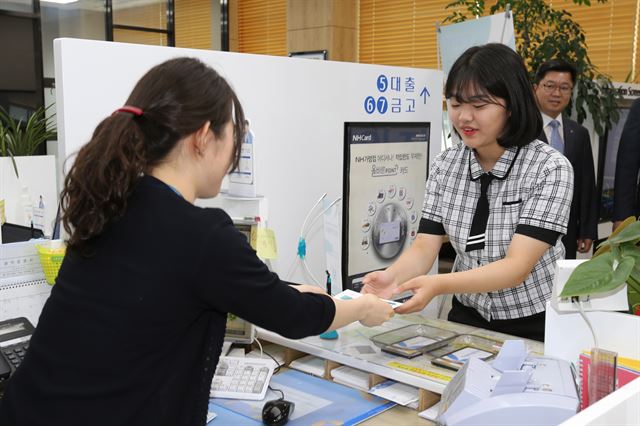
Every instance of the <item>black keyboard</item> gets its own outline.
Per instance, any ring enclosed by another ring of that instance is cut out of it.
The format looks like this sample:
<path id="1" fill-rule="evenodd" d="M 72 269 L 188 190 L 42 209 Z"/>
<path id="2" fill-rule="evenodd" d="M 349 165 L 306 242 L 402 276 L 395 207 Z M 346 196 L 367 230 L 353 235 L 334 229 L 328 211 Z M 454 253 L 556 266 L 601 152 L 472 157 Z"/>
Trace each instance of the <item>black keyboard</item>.
<path id="1" fill-rule="evenodd" d="M 31 336 L 35 329 L 26 317 L 20 317 L 0 321 L 0 399 L 3 393 L 5 382 L 10 379 L 10 375 L 19 367 L 25 356 L 29 346 Z"/>
<path id="2" fill-rule="evenodd" d="M 10 362 L 14 370 L 19 366 L 23 359 L 29 346 L 29 340 L 17 343 L 10 346 L 4 347 L 1 349 L 4 356 L 6 360 Z"/>

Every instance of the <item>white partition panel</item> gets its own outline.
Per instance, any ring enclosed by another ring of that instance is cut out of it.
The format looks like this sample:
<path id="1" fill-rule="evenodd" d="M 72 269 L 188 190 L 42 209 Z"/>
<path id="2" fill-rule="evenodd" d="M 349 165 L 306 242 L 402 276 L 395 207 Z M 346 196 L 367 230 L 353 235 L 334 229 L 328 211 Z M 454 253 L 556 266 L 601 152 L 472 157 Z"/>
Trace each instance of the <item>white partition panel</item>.
<path id="1" fill-rule="evenodd" d="M 197 57 L 214 68 L 228 79 L 238 94 L 255 135 L 255 147 L 257 192 L 269 200 L 269 225 L 277 235 L 279 258 L 271 264 L 280 275 L 285 275 L 296 255 L 300 227 L 308 211 L 323 192 L 330 201 L 342 195 L 344 123 L 392 121 L 405 122 L 430 122 L 430 161 L 441 150 L 442 74 L 438 71 L 418 69 L 221 52 L 70 39 L 59 39 L 54 41 L 59 139 L 59 160 L 62 161 L 88 141 L 96 124 L 123 104 L 137 80 L 151 67 L 173 57 L 186 56 Z M 325 262 L 321 220 L 307 237 L 307 256 L 312 273 L 320 277 L 324 275 Z M 298 267 L 289 279 L 300 282 L 309 280 Z"/>

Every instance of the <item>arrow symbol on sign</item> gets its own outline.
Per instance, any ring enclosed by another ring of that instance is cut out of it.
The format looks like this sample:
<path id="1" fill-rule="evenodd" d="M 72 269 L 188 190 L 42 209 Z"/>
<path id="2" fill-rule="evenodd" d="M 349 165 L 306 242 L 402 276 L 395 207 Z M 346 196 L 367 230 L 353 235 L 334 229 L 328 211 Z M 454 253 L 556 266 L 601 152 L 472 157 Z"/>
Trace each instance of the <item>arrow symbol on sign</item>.
<path id="1" fill-rule="evenodd" d="M 431 96 L 430 95 L 430 94 L 426 86 L 425 86 L 422 91 L 421 90 L 420 96 L 423 97 L 423 103 L 426 104 L 426 98 Z"/>

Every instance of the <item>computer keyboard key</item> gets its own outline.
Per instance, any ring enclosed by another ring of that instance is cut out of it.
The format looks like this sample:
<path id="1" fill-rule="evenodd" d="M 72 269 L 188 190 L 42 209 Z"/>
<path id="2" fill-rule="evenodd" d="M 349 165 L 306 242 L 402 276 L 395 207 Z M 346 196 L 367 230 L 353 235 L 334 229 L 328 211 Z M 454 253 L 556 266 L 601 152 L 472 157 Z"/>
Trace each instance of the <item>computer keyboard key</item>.
<path id="1" fill-rule="evenodd" d="M 221 357 L 212 382 L 210 395 L 211 397 L 253 400 L 258 400 L 263 399 L 267 391 L 269 381 L 275 367 L 269 359 L 253 358 Z M 222 366 L 226 368 L 219 368 Z"/>

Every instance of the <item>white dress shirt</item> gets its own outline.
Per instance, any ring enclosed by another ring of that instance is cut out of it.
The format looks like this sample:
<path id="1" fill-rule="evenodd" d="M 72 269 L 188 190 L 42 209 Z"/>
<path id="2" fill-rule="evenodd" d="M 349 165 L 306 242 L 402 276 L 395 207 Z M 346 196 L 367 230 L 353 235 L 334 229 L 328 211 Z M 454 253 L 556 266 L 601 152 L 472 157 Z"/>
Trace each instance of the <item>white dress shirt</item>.
<path id="1" fill-rule="evenodd" d="M 545 133 L 548 142 L 551 143 L 551 136 L 552 128 L 549 124 L 553 119 L 559 122 L 558 130 L 563 143 L 564 145 L 563 123 L 562 114 L 559 114 L 556 118 L 552 118 L 549 116 L 541 112 L 541 114 L 543 121 L 543 129 Z"/>

